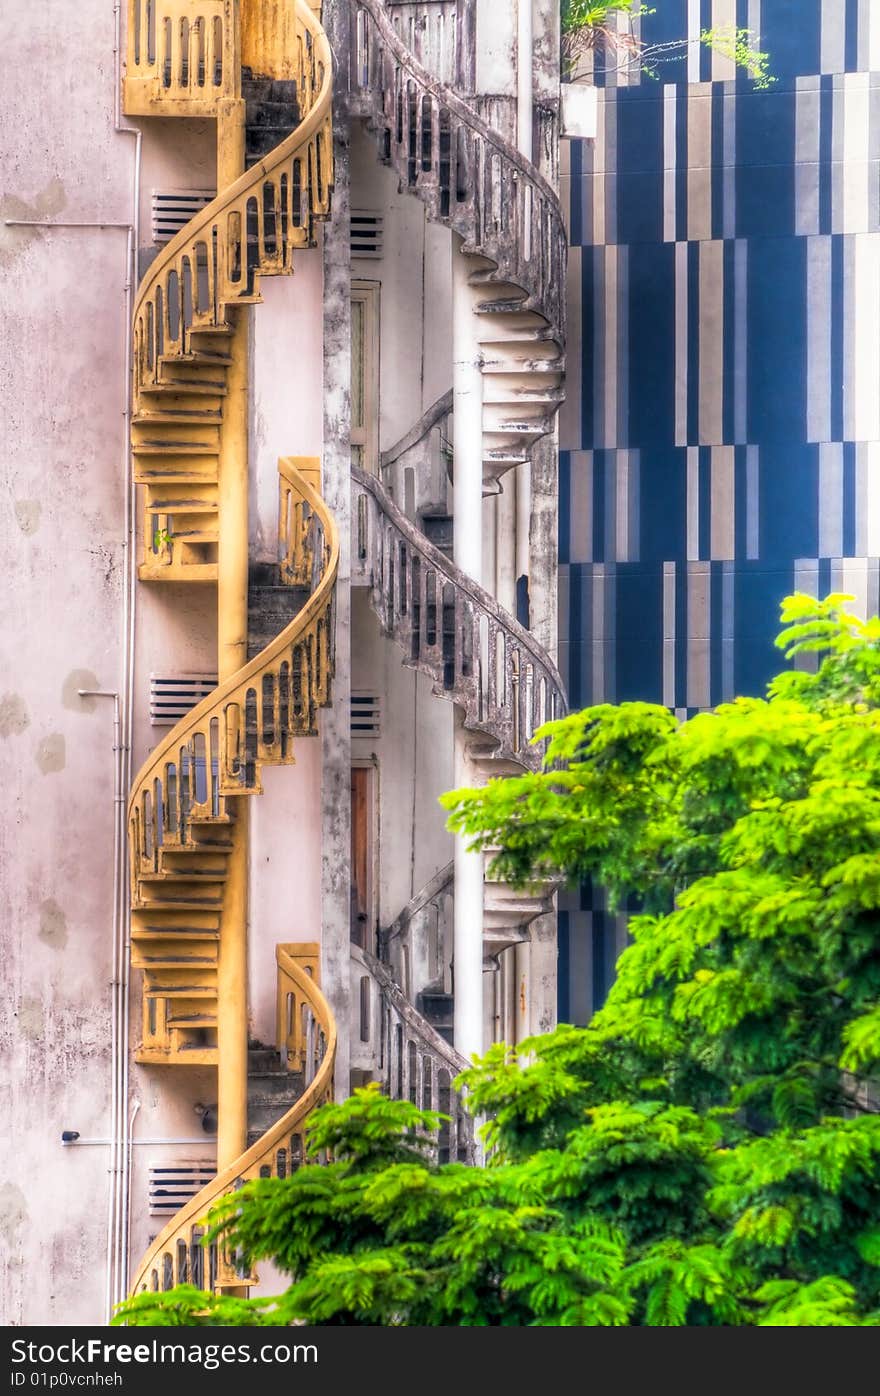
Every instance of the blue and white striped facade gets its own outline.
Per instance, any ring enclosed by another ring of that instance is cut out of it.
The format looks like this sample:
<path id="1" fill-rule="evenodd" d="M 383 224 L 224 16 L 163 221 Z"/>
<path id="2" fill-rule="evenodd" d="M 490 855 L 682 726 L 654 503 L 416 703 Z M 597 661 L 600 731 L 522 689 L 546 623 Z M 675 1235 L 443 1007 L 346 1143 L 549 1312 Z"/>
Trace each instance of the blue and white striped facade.
<path id="1" fill-rule="evenodd" d="M 880 604 L 880 0 L 655 0 L 658 13 L 643 20 L 642 40 L 659 42 L 727 23 L 749 26 L 769 53 L 775 83 L 761 91 L 722 57 L 692 42 L 685 56 L 660 70 L 660 81 L 610 79 L 600 92 L 596 143 L 571 142 L 562 184 L 571 237 L 568 399 L 560 423 L 560 664 L 573 706 L 638 698 L 665 703 L 683 716 L 741 693 L 758 693 L 780 664 L 773 643 L 780 599 L 793 589 L 851 592 L 871 612 Z M 560 1018 L 584 1022 L 606 992 L 623 929 L 585 894 L 563 900 L 560 921 Z"/>

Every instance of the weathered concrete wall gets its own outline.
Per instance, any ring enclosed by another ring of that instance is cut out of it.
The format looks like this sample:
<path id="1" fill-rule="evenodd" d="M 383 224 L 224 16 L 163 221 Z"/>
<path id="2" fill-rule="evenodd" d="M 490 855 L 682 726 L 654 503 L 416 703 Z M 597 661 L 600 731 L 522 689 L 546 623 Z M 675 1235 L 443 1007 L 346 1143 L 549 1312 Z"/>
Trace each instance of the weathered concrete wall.
<path id="1" fill-rule="evenodd" d="M 131 1181 L 131 1250 L 135 1263 L 168 1220 L 167 1215 L 151 1215 L 149 1209 L 149 1170 L 152 1165 L 168 1166 L 200 1159 L 212 1165 L 216 1163 L 216 1137 L 203 1131 L 199 1114 L 193 1107 L 217 1102 L 216 1072 L 210 1069 L 180 1071 L 174 1068 L 138 1068 L 132 1094 L 134 1117 Z"/>
<path id="2" fill-rule="evenodd" d="M 84 1324 L 102 1319 L 107 1197 L 107 1149 L 61 1149 L 62 1128 L 101 1138 L 108 1132 L 113 813 L 112 702 L 77 698 L 77 687 L 119 688 L 121 672 L 120 613 L 125 466 L 123 357 L 127 234 L 122 228 L 12 228 L 0 225 L 5 354 L 0 369 L 0 456 L 7 485 L 0 507 L 5 544 L 4 621 L 0 647 L 0 768 L 5 814 L 0 831 L 3 985 L 0 1001 L 0 1112 L 4 1136 L 0 1182 L 0 1308 L 4 1324 Z M 83 0 L 72 23 L 69 5 L 50 0 L 39 6 L 19 6 L 4 28 L 4 119 L 0 218 L 82 223 L 130 221 L 133 139 L 113 132 L 113 7 L 104 0 Z"/>
<path id="3" fill-rule="evenodd" d="M 384 252 L 380 259 L 351 258 L 352 278 L 380 282 L 380 449 L 386 450 L 401 438 L 426 409 L 448 389 L 451 382 L 451 325 L 448 310 L 451 294 L 450 231 L 427 220 L 422 202 L 399 190 L 396 173 L 378 163 L 374 139 L 359 125 L 352 129 L 352 207 L 380 213 L 384 220 Z"/>
<path id="4" fill-rule="evenodd" d="M 516 96 L 516 53 L 517 17 L 515 4 L 499 6 L 496 0 L 476 0 L 477 26 L 476 88 L 478 93 Z"/>
<path id="5" fill-rule="evenodd" d="M 452 752 L 453 705 L 433 695 L 429 678 L 403 666 L 401 650 L 389 639 L 383 638 L 365 589 L 352 592 L 352 687 L 381 694 L 381 736 L 351 740 L 354 759 L 376 757 L 378 765 L 378 805 L 375 831 L 377 855 L 374 861 L 380 926 L 387 926 L 432 876 L 452 858 L 452 837 L 445 832 L 445 816 L 437 797 L 453 785 Z"/>
<path id="6" fill-rule="evenodd" d="M 289 455 L 321 455 L 323 370 L 319 333 L 323 288 L 321 248 L 294 253 L 294 275 L 261 278 L 263 303 L 254 310 L 251 364 L 252 404 L 249 451 L 250 479 L 249 521 L 251 561 L 277 561 L 278 457 Z"/>
<path id="7" fill-rule="evenodd" d="M 252 801 L 250 857 L 249 931 L 249 1003 L 251 1032 L 264 1044 L 275 1045 L 276 944 L 321 941 L 321 831 L 317 813 L 321 804 L 321 756 L 319 739 L 301 739 L 297 744 L 295 767 L 263 768 L 263 794 Z"/>
<path id="8" fill-rule="evenodd" d="M 254 313 L 251 353 L 252 410 L 249 449 L 250 487 L 249 516 L 251 561 L 277 561 L 278 458 L 285 455 L 323 455 L 323 360 L 321 350 L 323 263 L 320 247 L 295 254 L 294 275 L 261 279 L 263 302 Z M 263 794 L 253 801 L 251 820 L 249 916 L 249 1014 L 252 1034 L 267 1044 L 275 1044 L 276 945 L 285 941 L 321 941 L 321 829 L 315 815 L 321 804 L 321 753 L 319 740 L 303 739 L 297 743 L 295 767 L 263 769 Z"/>
<path id="9" fill-rule="evenodd" d="M 155 191 L 188 189 L 216 191 L 216 147 L 215 122 L 208 120 L 148 117 L 127 119 L 126 123 L 140 129 L 143 137 L 142 150 L 140 204 L 141 248 L 156 250 L 161 244 L 153 243 L 151 225 L 152 196 Z"/>
<path id="10" fill-rule="evenodd" d="M 150 724 L 150 676 L 188 673 L 209 675 L 217 672 L 216 640 L 217 628 L 216 589 L 210 586 L 163 585 L 138 587 L 133 711 L 134 717 L 132 769 L 137 770 L 150 752 L 167 734 L 169 728 Z M 139 544 L 137 556 L 142 556 L 142 548 Z M 140 539 L 140 519 L 137 532 Z"/>

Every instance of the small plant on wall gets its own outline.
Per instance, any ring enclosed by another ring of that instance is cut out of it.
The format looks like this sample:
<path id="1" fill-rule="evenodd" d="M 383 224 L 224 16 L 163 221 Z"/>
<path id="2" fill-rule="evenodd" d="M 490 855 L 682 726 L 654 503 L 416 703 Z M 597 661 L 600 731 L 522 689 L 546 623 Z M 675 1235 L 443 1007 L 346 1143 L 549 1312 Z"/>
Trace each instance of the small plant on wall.
<path id="1" fill-rule="evenodd" d="M 641 20 L 657 13 L 657 7 L 644 4 L 639 0 L 562 0 L 562 49 L 564 70 L 572 81 L 589 80 L 599 74 L 621 73 L 626 76 L 644 75 L 657 79 L 663 64 L 683 58 L 692 43 L 702 44 L 727 58 L 750 77 L 758 88 L 767 88 L 775 80 L 770 74 L 769 55 L 759 49 L 754 31 L 733 24 L 701 29 L 698 38 L 684 36 L 657 43 L 646 42 L 641 35 Z"/>

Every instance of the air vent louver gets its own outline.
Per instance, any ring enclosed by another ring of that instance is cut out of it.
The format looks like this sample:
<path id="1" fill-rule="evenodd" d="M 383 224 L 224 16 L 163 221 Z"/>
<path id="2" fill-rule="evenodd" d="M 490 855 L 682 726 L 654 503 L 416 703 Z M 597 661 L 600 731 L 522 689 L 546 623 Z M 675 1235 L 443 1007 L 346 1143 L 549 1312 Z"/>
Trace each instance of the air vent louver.
<path id="1" fill-rule="evenodd" d="M 351 737 L 357 737 L 380 736 L 380 700 L 377 694 L 363 692 L 351 692 Z"/>
<path id="2" fill-rule="evenodd" d="M 152 726 L 172 726 L 217 687 L 218 679 L 216 675 L 200 673 L 181 673 L 169 675 L 150 674 L 150 720 Z"/>
<path id="3" fill-rule="evenodd" d="M 364 210 L 351 210 L 351 256 L 359 258 L 380 259 L 383 254 L 383 218 L 380 214 Z"/>
<path id="4" fill-rule="evenodd" d="M 216 1176 L 216 1167 L 213 1161 L 200 1160 L 177 1160 L 169 1165 L 149 1165 L 149 1210 L 151 1215 L 174 1214 Z"/>
<path id="5" fill-rule="evenodd" d="M 169 241 L 202 209 L 215 198 L 215 190 L 152 190 L 152 236 L 154 242 L 161 243 Z"/>

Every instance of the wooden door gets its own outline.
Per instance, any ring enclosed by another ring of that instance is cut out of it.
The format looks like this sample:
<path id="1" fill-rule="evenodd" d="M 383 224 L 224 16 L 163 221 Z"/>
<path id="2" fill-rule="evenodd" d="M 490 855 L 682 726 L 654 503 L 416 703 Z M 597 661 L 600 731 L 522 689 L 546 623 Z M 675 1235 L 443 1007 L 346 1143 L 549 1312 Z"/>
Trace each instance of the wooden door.
<path id="1" fill-rule="evenodd" d="M 372 768 L 367 765 L 351 769 L 351 924 L 350 929 L 351 941 L 362 949 L 373 951 L 371 922 L 372 892 L 371 880 Z"/>

